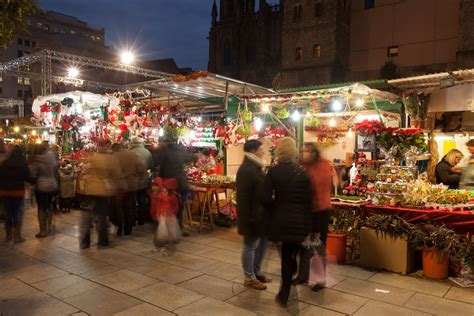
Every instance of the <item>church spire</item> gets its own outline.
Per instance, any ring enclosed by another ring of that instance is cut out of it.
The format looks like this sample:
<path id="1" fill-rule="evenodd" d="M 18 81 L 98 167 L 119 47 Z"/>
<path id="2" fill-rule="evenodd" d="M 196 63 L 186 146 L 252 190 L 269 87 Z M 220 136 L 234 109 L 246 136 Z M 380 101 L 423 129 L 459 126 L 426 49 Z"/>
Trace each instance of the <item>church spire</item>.
<path id="1" fill-rule="evenodd" d="M 217 15 L 218 17 L 217 8 L 216 1 L 214 0 L 212 8 L 212 14 L 211 12 L 212 20 L 212 26 L 216 26 L 217 24 Z"/>

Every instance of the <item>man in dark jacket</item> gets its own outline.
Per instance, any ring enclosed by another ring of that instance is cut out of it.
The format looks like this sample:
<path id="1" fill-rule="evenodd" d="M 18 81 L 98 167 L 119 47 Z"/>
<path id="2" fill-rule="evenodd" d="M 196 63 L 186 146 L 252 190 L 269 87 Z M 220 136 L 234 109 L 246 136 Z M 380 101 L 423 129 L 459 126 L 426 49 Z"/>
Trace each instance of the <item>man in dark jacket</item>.
<path id="1" fill-rule="evenodd" d="M 264 154 L 262 143 L 256 140 L 250 140 L 244 144 L 245 158 L 237 173 L 236 183 L 237 199 L 238 231 L 244 238 L 244 244 L 242 252 L 242 263 L 245 276 L 244 286 L 259 290 L 267 289 L 265 283 L 271 282 L 271 279 L 262 274 L 260 270 L 268 243 L 264 235 L 264 210 L 261 201 L 261 199 L 265 174 L 263 170 L 265 166 L 265 162 L 262 158 Z"/>

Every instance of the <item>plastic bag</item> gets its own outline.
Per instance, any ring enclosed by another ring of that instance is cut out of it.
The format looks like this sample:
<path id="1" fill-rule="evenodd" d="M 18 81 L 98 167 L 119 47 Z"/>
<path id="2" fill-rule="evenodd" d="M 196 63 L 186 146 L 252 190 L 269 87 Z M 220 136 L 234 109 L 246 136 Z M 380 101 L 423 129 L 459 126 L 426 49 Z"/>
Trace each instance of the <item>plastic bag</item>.
<path id="1" fill-rule="evenodd" d="M 325 249 L 324 243 L 321 241 L 319 233 L 311 233 L 306 237 L 302 243 L 302 247 L 313 250 L 314 254 L 324 255 Z"/>
<path id="2" fill-rule="evenodd" d="M 166 216 L 162 215 L 159 219 L 159 223 L 155 234 L 154 243 L 156 247 L 162 247 L 170 243 L 174 243 L 178 242 L 182 234 L 177 220 L 175 216 L 171 215 Z"/>
<path id="3" fill-rule="evenodd" d="M 163 217 L 160 217 L 159 223 L 155 234 L 154 243 L 156 247 L 161 247 L 169 243 L 170 238 L 166 222 Z"/>

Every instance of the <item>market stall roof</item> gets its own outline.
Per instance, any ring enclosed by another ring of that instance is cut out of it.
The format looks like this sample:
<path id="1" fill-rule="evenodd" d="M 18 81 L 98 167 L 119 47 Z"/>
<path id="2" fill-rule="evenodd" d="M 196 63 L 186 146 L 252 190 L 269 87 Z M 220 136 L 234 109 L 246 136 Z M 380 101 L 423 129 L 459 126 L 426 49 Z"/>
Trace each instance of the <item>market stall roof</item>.
<path id="1" fill-rule="evenodd" d="M 398 79 L 388 80 L 388 84 L 397 88 L 405 90 L 412 89 L 418 89 L 429 90 L 426 92 L 431 92 L 436 89 L 452 87 L 453 86 L 465 84 L 474 83 L 474 68 L 472 69 L 466 69 L 448 72 L 443 72 L 411 77 L 402 78 Z"/>
<path id="2" fill-rule="evenodd" d="M 366 85 L 359 83 L 337 87 L 334 87 L 322 89 L 306 90 L 297 90 L 289 92 L 279 92 L 274 94 L 258 95 L 247 95 L 242 97 L 255 102 L 259 102 L 267 100 L 275 100 L 282 101 L 300 98 L 314 98 L 315 95 L 328 97 L 333 96 L 344 96 L 348 95 L 361 96 L 369 96 L 374 98 L 374 101 L 386 101 L 396 103 L 400 98 L 398 95 L 388 92 L 375 89 L 372 89 Z"/>
<path id="3" fill-rule="evenodd" d="M 387 83 L 387 80 L 383 79 L 379 79 L 377 80 L 371 80 L 355 82 L 347 82 L 335 83 L 320 85 L 309 86 L 293 88 L 289 88 L 277 90 L 277 93 L 283 93 L 296 92 L 307 91 L 318 90 L 338 88 L 348 86 L 357 83 L 365 85 L 373 89 L 377 89 L 387 91 L 392 91 L 394 88 Z"/>
<path id="4" fill-rule="evenodd" d="M 179 75 L 171 77 L 171 81 L 154 80 L 138 83 L 126 87 L 139 87 L 151 90 L 159 95 L 172 95 L 195 100 L 199 100 L 215 98 L 223 98 L 226 96 L 235 96 L 263 94 L 274 94 L 273 90 L 263 87 L 216 74 L 202 71 L 186 76 Z"/>

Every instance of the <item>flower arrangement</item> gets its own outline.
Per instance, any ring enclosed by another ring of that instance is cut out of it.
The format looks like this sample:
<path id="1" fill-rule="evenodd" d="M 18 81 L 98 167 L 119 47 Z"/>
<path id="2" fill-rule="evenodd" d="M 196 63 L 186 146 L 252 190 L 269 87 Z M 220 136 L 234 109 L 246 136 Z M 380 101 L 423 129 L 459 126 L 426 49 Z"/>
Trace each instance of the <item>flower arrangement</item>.
<path id="1" fill-rule="evenodd" d="M 421 129 L 403 129 L 385 128 L 378 136 L 376 142 L 378 146 L 386 149 L 387 150 L 391 148 L 395 145 L 399 145 L 399 152 L 402 153 L 411 148 L 412 146 L 416 148 L 421 151 L 426 151 L 427 147 L 425 135 Z"/>
<path id="2" fill-rule="evenodd" d="M 364 121 L 357 123 L 355 123 L 354 128 L 356 132 L 363 136 L 369 136 L 375 134 L 377 135 L 384 131 L 384 127 L 383 123 L 378 120 L 364 120 Z"/>

